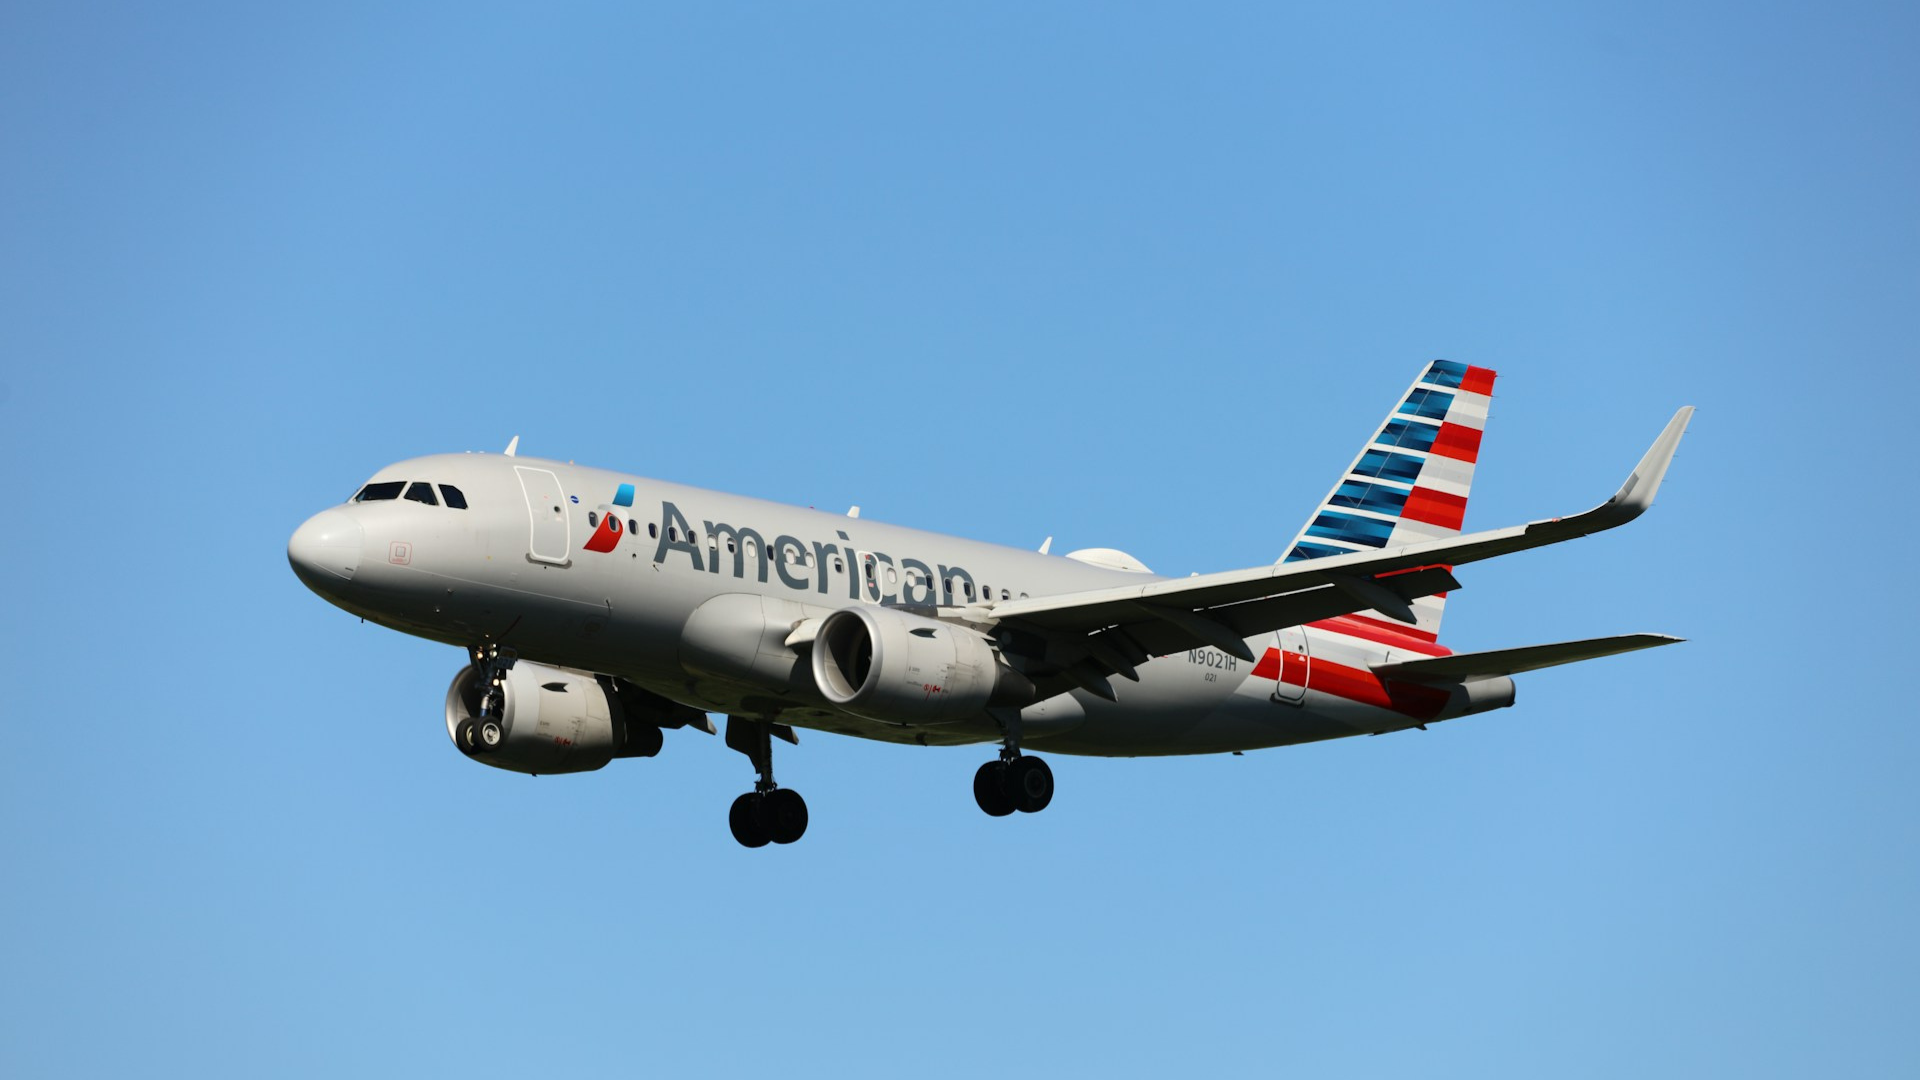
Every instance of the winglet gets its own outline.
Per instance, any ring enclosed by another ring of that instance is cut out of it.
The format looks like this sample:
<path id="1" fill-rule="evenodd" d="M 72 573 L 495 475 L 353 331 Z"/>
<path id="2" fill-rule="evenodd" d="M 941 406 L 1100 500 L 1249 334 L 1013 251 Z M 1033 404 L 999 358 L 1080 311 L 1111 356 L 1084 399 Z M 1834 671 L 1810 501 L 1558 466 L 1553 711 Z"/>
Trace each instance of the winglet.
<path id="1" fill-rule="evenodd" d="M 1595 527 L 1592 531 L 1611 528 L 1637 518 L 1651 506 L 1694 411 L 1694 406 L 1684 406 L 1678 410 L 1615 494 L 1604 504 L 1578 517 L 1590 520 Z"/>
<path id="2" fill-rule="evenodd" d="M 516 455 L 519 437 L 516 433 L 511 439 L 504 452 L 504 456 L 512 457 Z"/>

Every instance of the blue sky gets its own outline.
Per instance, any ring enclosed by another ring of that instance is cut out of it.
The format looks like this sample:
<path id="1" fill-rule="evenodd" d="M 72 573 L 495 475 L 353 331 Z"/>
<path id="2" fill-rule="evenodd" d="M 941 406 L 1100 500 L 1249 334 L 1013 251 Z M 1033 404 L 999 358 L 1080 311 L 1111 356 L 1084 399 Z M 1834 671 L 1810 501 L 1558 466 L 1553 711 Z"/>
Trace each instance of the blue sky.
<path id="1" fill-rule="evenodd" d="M 1915 1068 L 1916 749 L 1902 557 L 1915 530 L 1907 442 L 1920 318 L 1920 19 L 1905 5 L 978 5 L 939 14 L 886 6 L 99 5 L 20 3 L 0 15 L 0 436 L 15 478 L 0 550 L 7 602 L 0 821 L 0 1071 L 12 1075 L 668 1074 L 911 1075 L 1909 1075 Z M 389 460 L 521 441 L 525 451 L 1021 545 L 1120 546 L 1169 574 L 1271 561 L 1423 362 L 1442 355 L 1502 372 L 1468 527 L 1574 512 L 1606 497 L 1677 405 L 1701 408 L 1657 508 L 1628 530 L 1463 571 L 1444 638 L 1463 650 L 1649 629 L 1689 637 L 1687 645 L 1524 677 L 1519 708 L 1411 733 L 1224 758 L 1054 761 L 1061 794 L 1043 816 L 987 820 L 968 795 L 981 750 L 909 750 L 809 734 L 780 763 L 814 812 L 802 844 L 746 853 L 726 835 L 724 808 L 752 779 L 744 760 L 704 734 L 670 732 L 662 756 L 578 777 L 527 779 L 473 766 L 447 745 L 438 710 L 460 654 L 359 623 L 300 588 L 283 559 L 287 534 Z"/>

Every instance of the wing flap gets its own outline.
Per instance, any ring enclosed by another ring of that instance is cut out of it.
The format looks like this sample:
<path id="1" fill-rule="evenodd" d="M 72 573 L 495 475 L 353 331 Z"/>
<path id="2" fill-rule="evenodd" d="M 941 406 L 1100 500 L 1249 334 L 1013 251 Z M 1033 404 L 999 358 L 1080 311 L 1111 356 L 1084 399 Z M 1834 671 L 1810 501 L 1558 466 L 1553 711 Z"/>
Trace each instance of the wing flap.
<path id="1" fill-rule="evenodd" d="M 1373 666 L 1375 675 L 1420 681 L 1454 682 L 1514 674 L 1634 651 L 1678 643 L 1684 639 L 1666 635 L 1642 633 L 1470 653 Z"/>

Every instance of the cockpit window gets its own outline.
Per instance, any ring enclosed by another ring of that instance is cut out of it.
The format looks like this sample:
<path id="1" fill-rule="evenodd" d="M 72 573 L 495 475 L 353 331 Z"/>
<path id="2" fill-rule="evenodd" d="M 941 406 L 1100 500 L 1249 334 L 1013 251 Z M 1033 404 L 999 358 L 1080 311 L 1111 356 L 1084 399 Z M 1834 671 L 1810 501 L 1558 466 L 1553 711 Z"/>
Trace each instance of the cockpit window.
<path id="1" fill-rule="evenodd" d="M 402 490 L 405 485 L 404 481 L 372 483 L 365 486 L 353 501 L 358 502 L 393 500 L 399 497 Z"/>
<path id="2" fill-rule="evenodd" d="M 442 483 L 439 488 L 447 507 L 457 509 L 467 509 L 468 505 L 463 494 L 458 488 Z"/>
<path id="3" fill-rule="evenodd" d="M 429 483 L 423 482 L 413 482 L 405 492 L 405 499 L 430 505 L 437 506 L 438 502 Z"/>

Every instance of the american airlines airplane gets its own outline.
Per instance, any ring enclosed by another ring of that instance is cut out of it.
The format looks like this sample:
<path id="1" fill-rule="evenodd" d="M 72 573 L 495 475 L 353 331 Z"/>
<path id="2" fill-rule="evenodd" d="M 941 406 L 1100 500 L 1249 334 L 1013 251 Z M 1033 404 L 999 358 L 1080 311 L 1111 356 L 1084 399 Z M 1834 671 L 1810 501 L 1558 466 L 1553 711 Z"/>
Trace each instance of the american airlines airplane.
<path id="1" fill-rule="evenodd" d="M 1447 360 L 1426 365 L 1276 564 L 1177 578 L 1156 575 L 1124 552 L 1099 547 L 1060 555 L 1016 549 L 817 511 L 539 458 L 471 453 L 421 457 L 382 468 L 346 504 L 320 511 L 292 534 L 287 553 L 299 580 L 332 604 L 387 628 L 465 648 L 469 658 L 445 696 L 445 728 L 460 752 L 493 767 L 532 775 L 578 772 L 660 752 L 667 727 L 717 732 L 707 713 L 726 714 L 725 743 L 751 760 L 759 781 L 731 804 L 730 830 L 745 847 L 797 841 L 808 825 L 805 801 L 773 780 L 773 740 L 797 743 L 796 727 L 919 746 L 997 742 L 1000 751 L 974 775 L 973 796 L 987 815 L 1040 812 L 1055 795 L 1051 768 L 1033 749 L 1069 755 L 1126 756 L 1226 753 L 1410 728 L 1513 705 L 1517 673 L 1680 641 L 1645 633 L 1462 654 L 1438 644 L 1438 626 L 1459 565 L 1588 535 L 1633 520 L 1650 506 L 1694 410 L 1680 409 L 1609 501 L 1582 514 L 1464 535 L 1460 529 L 1488 412 L 1495 372 Z"/>

